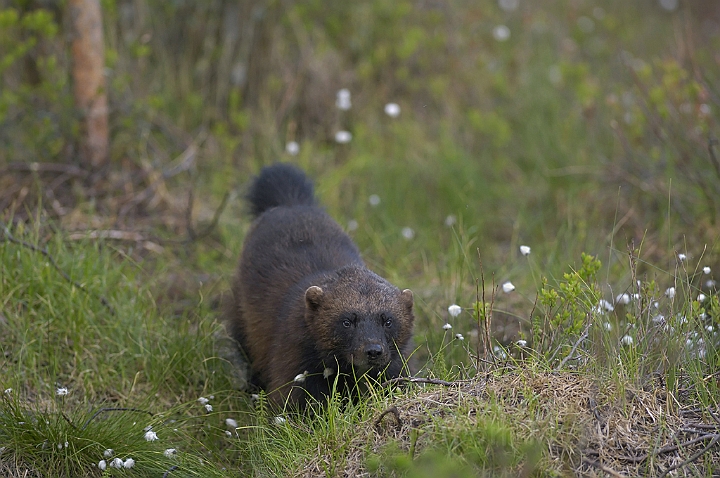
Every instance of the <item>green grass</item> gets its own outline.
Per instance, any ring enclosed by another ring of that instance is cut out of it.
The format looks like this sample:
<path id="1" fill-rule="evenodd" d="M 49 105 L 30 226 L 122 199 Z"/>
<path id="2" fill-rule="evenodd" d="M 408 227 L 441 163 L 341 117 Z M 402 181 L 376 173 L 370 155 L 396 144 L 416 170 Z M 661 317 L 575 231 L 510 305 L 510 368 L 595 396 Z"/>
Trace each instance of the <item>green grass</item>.
<path id="1" fill-rule="evenodd" d="M 720 270 L 720 163 L 710 141 L 718 135 L 718 38 L 710 4 L 684 2 L 678 12 L 663 11 L 656 2 L 601 1 L 560 4 L 521 2 L 518 10 L 505 11 L 494 1 L 435 6 L 402 1 L 262 3 L 252 12 L 210 0 L 203 2 L 136 2 L 137 19 L 105 1 L 113 161 L 107 181 L 92 185 L 83 177 L 17 166 L 29 162 L 73 164 L 78 125 L 67 80 L 69 65 L 53 14 L 22 11 L 0 15 L 0 82 L 0 200 L 4 230 L 0 232 L 0 389 L 12 389 L 0 397 L 0 475 L 17 476 L 325 476 L 563 476 L 622 473 L 628 476 L 660 476 L 674 464 L 692 476 L 712 476 L 720 459 L 712 434 L 717 433 L 720 305 L 715 281 Z M 356 241 L 369 267 L 415 295 L 415 361 L 419 375 L 455 384 L 404 384 L 389 391 L 376 388 L 356 404 L 337 397 L 305 416 L 280 413 L 243 391 L 244 373 L 219 321 L 219 296 L 227 289 L 250 221 L 240 200 L 245 182 L 262 166 L 278 160 L 297 163 L 314 179 L 320 201 Z M 144 240 L 78 240 L 78 231 L 118 229 L 140 234 Z M 187 219 L 201 232 L 227 191 L 233 199 L 208 234 L 191 241 Z M 132 470 L 97 469 L 108 448 L 114 457 L 136 460 Z M 335 90 L 351 89 L 354 107 L 346 113 L 334 108 Z M 197 148 L 193 165 L 181 174 L 169 174 L 189 147 Z M 222 18 L 243 18 L 237 43 Z M 331 140 L 339 128 L 353 132 L 352 142 L 340 146 Z M 392 119 L 381 112 L 388 101 L 400 103 L 401 115 Z M 500 23 L 511 29 L 508 41 L 495 41 L 492 31 Z M 227 78 L 245 67 L 247 83 L 229 85 Z M 284 152 L 290 139 L 301 144 L 297 157 Z M 452 303 L 464 309 L 456 318 L 447 311 Z M 516 286 L 509 294 L 499 288 L 508 280 Z M 39 84 L 30 81 L 33 64 L 39 72 Z M 191 187 L 195 207 L 184 210 Z M 144 439 L 150 425 L 159 440 Z"/>

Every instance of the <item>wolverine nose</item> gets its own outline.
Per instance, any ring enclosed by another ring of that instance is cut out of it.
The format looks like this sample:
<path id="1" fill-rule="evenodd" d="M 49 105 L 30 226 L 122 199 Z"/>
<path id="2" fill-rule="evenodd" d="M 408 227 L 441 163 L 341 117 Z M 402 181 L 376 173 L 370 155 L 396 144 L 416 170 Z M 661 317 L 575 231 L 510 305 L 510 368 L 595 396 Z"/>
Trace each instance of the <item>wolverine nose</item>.
<path id="1" fill-rule="evenodd" d="M 383 348 L 381 344 L 368 344 L 365 349 L 365 352 L 369 360 L 375 360 L 379 358 L 383 353 Z"/>

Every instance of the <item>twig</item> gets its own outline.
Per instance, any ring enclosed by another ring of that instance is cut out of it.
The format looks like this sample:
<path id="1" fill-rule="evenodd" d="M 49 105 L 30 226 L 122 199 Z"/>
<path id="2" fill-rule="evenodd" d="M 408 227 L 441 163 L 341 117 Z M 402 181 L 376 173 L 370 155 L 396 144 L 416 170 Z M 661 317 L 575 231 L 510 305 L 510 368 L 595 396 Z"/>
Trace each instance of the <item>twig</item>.
<path id="1" fill-rule="evenodd" d="M 93 416 L 88 419 L 82 427 L 81 430 L 84 430 L 95 418 L 101 414 L 106 412 L 117 411 L 127 411 L 141 413 L 145 413 L 153 417 L 153 413 L 149 411 L 135 408 L 102 408 L 96 412 Z"/>
<path id="2" fill-rule="evenodd" d="M 399 383 L 405 382 L 412 383 L 426 383 L 446 386 L 448 387 L 457 386 L 459 382 L 450 382 L 438 379 L 415 377 L 397 377 L 386 381 L 381 384 L 381 388 L 394 384 Z"/>
<path id="3" fill-rule="evenodd" d="M 11 234 L 8 227 L 4 224 L 2 223 L 3 237 L 0 237 L 0 242 L 8 241 L 27 248 L 35 252 L 41 253 L 63 278 L 77 288 L 87 294 L 96 296 L 101 303 L 110 311 L 111 315 L 117 314 L 106 298 L 101 295 L 92 293 L 82 285 L 72 279 L 57 263 L 53 257 L 46 248 L 42 248 L 18 239 Z"/>
<path id="4" fill-rule="evenodd" d="M 396 424 L 396 428 L 399 429 L 402 427 L 402 422 L 399 411 L 396 406 L 391 406 L 382 412 L 378 418 L 374 422 L 374 427 L 379 428 L 381 422 L 384 417 L 391 414 L 395 419 Z"/>
<path id="5" fill-rule="evenodd" d="M 560 363 L 554 370 L 557 371 L 561 369 L 573 356 L 579 345 L 581 343 L 588 337 L 588 331 L 591 323 L 588 323 L 585 328 L 581 336 L 576 342 L 573 346 L 570 352 Z"/>
<path id="6" fill-rule="evenodd" d="M 720 439 L 720 434 L 716 434 L 714 435 L 706 435 L 699 438 L 706 438 L 710 436 L 713 436 L 711 442 L 705 447 L 701 450 L 691 456 L 687 459 L 680 463 L 672 466 L 667 469 L 658 476 L 658 478 L 662 478 L 666 476 L 669 472 L 680 468 L 694 461 L 711 449 Z"/>
<path id="7" fill-rule="evenodd" d="M 682 447 L 684 447 L 712 438 L 714 443 L 718 439 L 720 439 L 720 434 L 705 434 L 677 445 L 671 445 L 661 448 L 650 453 L 647 453 L 637 457 L 622 456 L 618 456 L 615 458 L 625 461 L 636 463 L 641 463 L 651 456 L 663 454 L 676 451 Z"/>
<path id="8" fill-rule="evenodd" d="M 604 465 L 599 461 L 591 460 L 587 458 L 583 458 L 582 462 L 591 466 L 595 467 L 616 478 L 627 478 L 627 476 L 617 472 L 608 467 Z"/>

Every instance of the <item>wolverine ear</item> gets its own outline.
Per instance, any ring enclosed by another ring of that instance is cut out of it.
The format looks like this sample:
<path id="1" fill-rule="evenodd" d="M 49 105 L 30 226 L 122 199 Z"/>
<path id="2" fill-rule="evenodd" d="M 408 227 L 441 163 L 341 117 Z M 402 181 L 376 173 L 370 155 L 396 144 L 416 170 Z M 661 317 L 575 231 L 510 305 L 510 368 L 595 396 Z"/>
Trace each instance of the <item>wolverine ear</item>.
<path id="1" fill-rule="evenodd" d="M 311 286 L 305 291 L 305 296 L 306 306 L 310 309 L 318 309 L 321 304 L 324 292 L 321 287 L 315 286 Z"/>
<path id="2" fill-rule="evenodd" d="M 411 290 L 410 289 L 406 289 L 401 292 L 401 299 L 403 303 L 408 310 L 412 310 L 413 306 L 413 294 Z"/>

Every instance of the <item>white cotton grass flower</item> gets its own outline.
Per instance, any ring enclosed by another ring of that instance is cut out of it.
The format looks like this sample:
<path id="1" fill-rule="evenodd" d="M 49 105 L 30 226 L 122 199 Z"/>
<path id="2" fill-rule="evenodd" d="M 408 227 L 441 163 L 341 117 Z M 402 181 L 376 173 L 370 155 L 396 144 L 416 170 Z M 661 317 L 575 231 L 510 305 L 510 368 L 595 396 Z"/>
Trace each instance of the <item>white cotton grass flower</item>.
<path id="1" fill-rule="evenodd" d="M 445 323 L 442 328 L 444 329 L 442 330 L 448 330 L 452 329 L 452 325 L 448 323 Z"/>
<path id="2" fill-rule="evenodd" d="M 500 359 L 503 360 L 507 359 L 507 354 L 503 348 L 498 345 L 494 345 L 493 350 L 494 354 Z"/>
<path id="3" fill-rule="evenodd" d="M 665 296 L 672 300 L 673 299 L 674 299 L 676 292 L 675 287 L 668 287 L 665 292 Z"/>
<path id="4" fill-rule="evenodd" d="M 9 388 L 5 389 L 3 393 L 6 395 L 10 395 L 12 393 L 13 389 L 12 388 Z"/>
<path id="5" fill-rule="evenodd" d="M 611 323 L 609 322 L 605 322 L 603 325 L 604 329 L 607 331 L 612 331 L 613 327 Z"/>
<path id="6" fill-rule="evenodd" d="M 460 341 L 464 341 L 464 336 L 462 334 L 458 333 L 456 335 L 455 333 L 455 338 Z"/>
<path id="7" fill-rule="evenodd" d="M 327 379 L 335 374 L 335 370 L 329 367 L 326 367 L 323 371 L 323 378 Z"/>
<path id="8" fill-rule="evenodd" d="M 523 348 L 527 347 L 527 341 L 523 339 L 520 339 L 515 342 L 517 346 Z"/>
<path id="9" fill-rule="evenodd" d="M 149 442 L 156 441 L 158 438 L 157 434 L 154 431 L 150 430 L 144 434 L 144 436 L 145 440 Z"/>
<path id="10" fill-rule="evenodd" d="M 399 116 L 401 111 L 400 106 L 396 103 L 389 103 L 385 105 L 384 110 L 385 114 L 392 118 L 395 118 Z"/>
<path id="11" fill-rule="evenodd" d="M 237 421 L 232 418 L 226 418 L 225 423 L 227 427 L 233 428 L 237 428 L 238 426 L 238 425 Z"/>
<path id="12" fill-rule="evenodd" d="M 444 223 L 446 227 L 450 227 L 454 226 L 457 222 L 457 218 L 455 215 L 449 214 L 451 215 L 446 216 Z"/>
<path id="13" fill-rule="evenodd" d="M 57 450 L 62 450 L 63 446 L 63 444 L 62 443 L 58 443 L 57 448 L 59 449 Z"/>
<path id="14" fill-rule="evenodd" d="M 699 293 L 697 297 L 697 301 L 700 302 L 704 302 L 706 299 L 706 295 L 702 293 Z"/>
<path id="15" fill-rule="evenodd" d="M 98 466 L 99 469 L 103 471 L 106 470 L 107 466 L 106 460 L 100 460 L 97 466 Z"/>
<path id="16" fill-rule="evenodd" d="M 335 141 L 340 144 L 345 144 L 349 143 L 352 139 L 352 135 L 349 131 L 343 130 L 336 132 L 335 137 Z"/>
<path id="17" fill-rule="evenodd" d="M 59 396 L 65 396 L 69 393 L 67 388 L 65 387 L 58 387 L 56 390 L 56 395 Z"/>
<path id="18" fill-rule="evenodd" d="M 608 301 L 604 299 L 600 299 L 599 303 L 598 304 L 598 309 L 602 311 L 605 311 L 610 312 L 614 311 L 614 306 Z"/>
<path id="19" fill-rule="evenodd" d="M 702 270 L 703 274 L 708 275 L 711 273 L 711 268 L 708 266 L 704 266 Z"/>
<path id="20" fill-rule="evenodd" d="M 455 304 L 453 304 L 448 307 L 448 312 L 450 316 L 455 317 L 459 316 L 462 311 L 462 309 L 459 305 Z"/>
<path id="21" fill-rule="evenodd" d="M 508 281 L 503 284 L 502 285 L 502 289 L 504 293 L 509 293 L 514 291 L 515 290 L 515 286 L 509 281 Z"/>
<path id="22" fill-rule="evenodd" d="M 276 416 L 275 418 L 274 416 L 273 423 L 276 425 L 281 425 L 285 423 L 286 423 L 286 419 L 284 417 L 280 416 Z"/>
<path id="23" fill-rule="evenodd" d="M 114 450 L 112 449 L 107 449 L 103 452 L 103 456 L 106 458 L 110 458 L 114 454 Z"/>
<path id="24" fill-rule="evenodd" d="M 401 232 L 402 235 L 404 239 L 409 240 L 413 239 L 415 236 L 415 232 L 412 228 L 408 227 L 404 227 Z"/>
<path id="25" fill-rule="evenodd" d="M 336 95 L 336 107 L 341 110 L 346 111 L 352 108 L 351 98 L 351 93 L 347 88 L 343 88 L 338 91 Z"/>
<path id="26" fill-rule="evenodd" d="M 521 245 L 519 248 L 520 252 L 523 256 L 527 256 L 531 253 L 531 249 L 530 247 L 525 245 Z"/>
<path id="27" fill-rule="evenodd" d="M 128 458 L 124 461 L 123 466 L 124 468 L 129 469 L 135 466 L 135 460 L 132 458 Z"/>
<path id="28" fill-rule="evenodd" d="M 204 397 L 200 397 L 196 400 L 202 405 L 204 405 L 208 403 L 209 401 L 209 399 Z"/>
<path id="29" fill-rule="evenodd" d="M 492 31 L 493 37 L 496 41 L 503 42 L 510 38 L 510 29 L 505 25 L 497 25 Z"/>
<path id="30" fill-rule="evenodd" d="M 615 301 L 616 304 L 621 304 L 626 305 L 630 303 L 631 297 L 628 293 L 623 293 L 616 296 Z"/>
<path id="31" fill-rule="evenodd" d="M 295 141 L 291 141 L 286 144 L 285 151 L 292 156 L 298 155 L 300 148 L 299 144 Z"/>
<path id="32" fill-rule="evenodd" d="M 204 407 L 208 413 L 212 412 L 213 410 L 213 406 L 210 404 L 205 404 Z"/>
<path id="33" fill-rule="evenodd" d="M 227 435 L 225 436 L 232 437 L 232 432 L 228 430 L 227 429 L 224 433 Z"/>
<path id="34" fill-rule="evenodd" d="M 299 374 L 294 377 L 294 382 L 298 383 L 302 383 L 305 382 L 308 372 L 306 371 L 304 372 Z"/>
<path id="35" fill-rule="evenodd" d="M 168 448 L 163 452 L 164 456 L 169 458 L 173 457 L 177 455 L 177 450 L 174 448 Z"/>
<path id="36" fill-rule="evenodd" d="M 621 344 L 626 345 L 632 345 L 634 341 L 633 337 L 629 335 L 625 335 L 620 339 Z"/>
<path id="37" fill-rule="evenodd" d="M 687 260 L 687 255 L 683 253 L 678 253 L 677 257 L 680 262 L 683 262 Z"/>
<path id="38" fill-rule="evenodd" d="M 379 205 L 381 201 L 380 197 L 376 194 L 371 194 L 368 199 L 371 206 L 375 207 Z"/>
<path id="39" fill-rule="evenodd" d="M 711 279 L 707 281 L 706 280 L 705 286 L 710 289 L 714 288 L 716 285 L 716 281 Z"/>
<path id="40" fill-rule="evenodd" d="M 519 6 L 519 0 L 498 0 L 498 4 L 501 9 L 508 12 L 515 11 Z"/>
<path id="41" fill-rule="evenodd" d="M 359 225 L 358 221 L 353 219 L 353 220 L 348 221 L 347 228 L 348 231 L 350 232 L 354 231 L 358 229 Z"/>
<path id="42" fill-rule="evenodd" d="M 119 469 L 123 467 L 124 463 L 123 462 L 120 458 L 116 458 L 112 460 L 110 464 L 110 467 L 117 468 Z"/>

